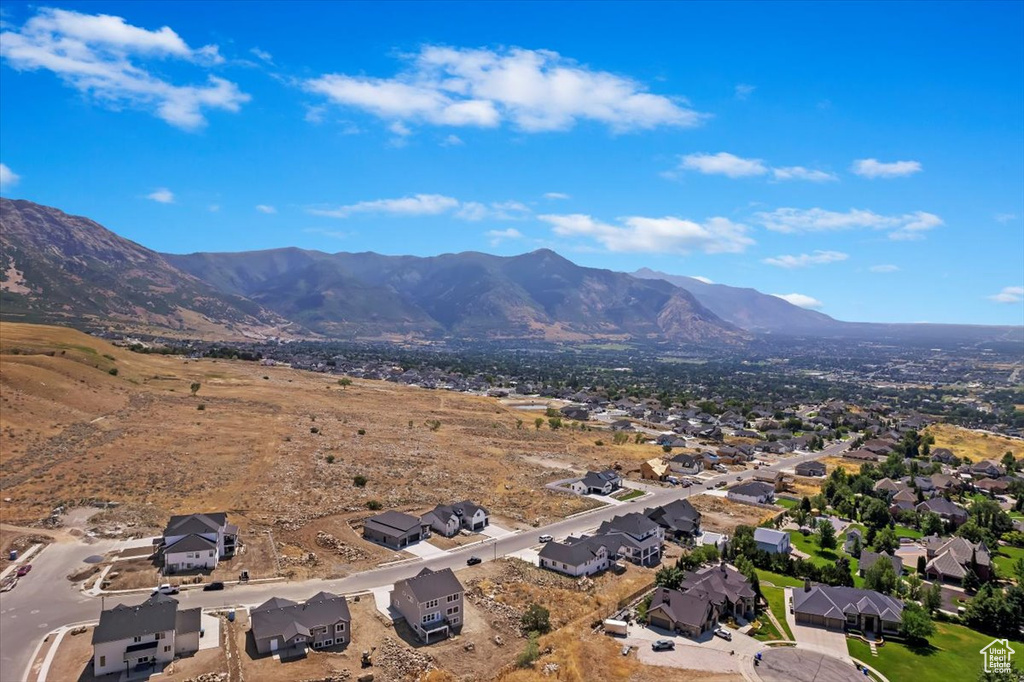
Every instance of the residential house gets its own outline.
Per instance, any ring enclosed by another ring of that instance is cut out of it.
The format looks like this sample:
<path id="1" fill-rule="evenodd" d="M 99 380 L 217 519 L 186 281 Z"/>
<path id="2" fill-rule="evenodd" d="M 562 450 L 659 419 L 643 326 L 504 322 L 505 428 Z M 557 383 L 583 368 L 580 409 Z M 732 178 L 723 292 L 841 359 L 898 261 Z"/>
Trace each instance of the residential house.
<path id="1" fill-rule="evenodd" d="M 155 594 L 135 607 L 121 604 L 101 612 L 99 623 L 93 631 L 93 673 L 96 677 L 113 673 L 129 673 L 140 667 L 154 669 L 170 662 L 177 656 L 198 652 L 201 626 L 201 608 L 178 610 L 178 601 L 163 594 Z"/>
<path id="2" fill-rule="evenodd" d="M 290 649 L 320 648 L 347 645 L 351 637 L 351 617 L 346 597 L 327 592 L 320 592 L 301 603 L 282 598 L 272 598 L 250 611 L 251 630 L 256 649 L 261 654 L 269 654 Z"/>
<path id="3" fill-rule="evenodd" d="M 440 505 L 420 518 L 421 523 L 430 526 L 431 530 L 447 537 L 451 537 L 458 533 L 463 528 L 470 531 L 479 531 L 489 526 L 489 512 L 483 507 L 467 500 L 449 505 Z"/>
<path id="4" fill-rule="evenodd" d="M 425 567 L 416 576 L 396 582 L 390 596 L 390 605 L 402 615 L 421 641 L 428 644 L 439 639 L 447 638 L 451 632 L 458 633 L 462 628 L 464 616 L 464 588 L 449 567 L 437 572 Z"/>
<path id="5" fill-rule="evenodd" d="M 234 556 L 238 532 L 237 526 L 227 523 L 226 514 L 222 512 L 200 514 L 178 515 L 171 517 L 164 531 L 160 551 L 162 555 L 165 572 L 171 573 L 189 570 L 214 570 L 221 559 Z"/>
<path id="6" fill-rule="evenodd" d="M 896 576 L 901 575 L 904 567 L 902 558 L 888 553 L 877 553 L 866 550 L 863 550 L 859 559 L 858 571 L 860 576 L 864 577 L 867 571 L 879 560 L 888 560 L 893 566 Z"/>
<path id="7" fill-rule="evenodd" d="M 1004 478 L 985 478 L 978 481 L 974 484 L 975 488 L 992 496 L 1004 494 L 1008 492 L 1010 486 L 1009 481 Z"/>
<path id="8" fill-rule="evenodd" d="M 620 516 L 616 516 L 600 525 L 597 531 L 596 536 L 604 536 L 607 541 L 610 556 L 622 557 L 641 565 L 653 565 L 660 561 L 662 543 L 664 539 L 664 531 L 659 525 L 639 512 L 633 512 Z"/>
<path id="9" fill-rule="evenodd" d="M 931 475 L 931 481 L 937 493 L 942 494 L 949 494 L 959 491 L 962 487 L 958 478 L 948 474 L 937 473 Z"/>
<path id="10" fill-rule="evenodd" d="M 789 533 L 781 531 L 759 527 L 754 530 L 753 536 L 757 550 L 762 550 L 772 554 L 779 554 L 788 555 L 791 549 Z"/>
<path id="11" fill-rule="evenodd" d="M 579 421 L 587 421 L 590 414 L 588 408 L 581 406 L 570 405 L 559 409 L 562 416 L 568 419 Z"/>
<path id="12" fill-rule="evenodd" d="M 933 448 L 930 452 L 930 460 L 933 462 L 939 462 L 945 464 L 953 464 L 959 460 L 950 449 L 944 448 Z"/>
<path id="13" fill-rule="evenodd" d="M 669 466 L 662 458 L 653 458 L 642 463 L 640 469 L 642 479 L 649 480 L 664 480 L 669 474 Z"/>
<path id="14" fill-rule="evenodd" d="M 400 549 L 430 536 L 430 523 L 425 524 L 417 517 L 391 510 L 368 518 L 364 521 L 363 532 L 364 538 L 384 545 L 394 549 Z"/>
<path id="15" fill-rule="evenodd" d="M 837 630 L 849 628 L 871 633 L 898 634 L 902 620 L 903 602 L 875 591 L 849 587 L 813 586 L 806 580 L 804 588 L 793 588 L 793 612 L 797 623 Z"/>
<path id="16" fill-rule="evenodd" d="M 539 566 L 573 577 L 595 574 L 608 568 L 609 562 L 608 542 L 605 538 L 598 536 L 577 538 L 570 537 L 563 543 L 552 541 L 544 544 L 539 553 Z"/>
<path id="17" fill-rule="evenodd" d="M 919 513 L 933 512 L 937 514 L 945 521 L 958 526 L 962 525 L 967 522 L 969 515 L 966 509 L 955 504 L 943 497 L 936 497 L 920 503 L 915 507 Z"/>
<path id="18" fill-rule="evenodd" d="M 669 459 L 667 463 L 670 471 L 674 474 L 689 475 L 695 475 L 704 470 L 704 462 L 700 457 L 690 454 L 680 453 Z"/>
<path id="19" fill-rule="evenodd" d="M 654 593 L 647 612 L 648 624 L 692 637 L 696 637 L 715 628 L 718 621 L 718 613 L 711 601 L 698 594 L 690 595 L 680 591 L 658 586 Z"/>
<path id="20" fill-rule="evenodd" d="M 862 449 L 870 452 L 876 455 L 886 456 L 892 452 L 894 448 L 894 442 L 889 440 L 879 439 L 873 439 L 867 441 L 862 445 Z"/>
<path id="21" fill-rule="evenodd" d="M 984 542 L 975 544 L 961 537 L 943 538 L 935 536 L 929 536 L 922 539 L 926 552 L 927 563 L 924 574 L 930 579 L 960 584 L 973 563 L 976 575 L 983 580 L 990 579 L 992 572 L 991 555 Z"/>
<path id="22" fill-rule="evenodd" d="M 853 527 L 847 530 L 844 543 L 844 551 L 851 556 L 858 558 L 865 544 L 863 535 L 859 528 Z"/>
<path id="23" fill-rule="evenodd" d="M 676 540 L 685 539 L 691 539 L 700 532 L 701 515 L 687 499 L 676 500 L 659 507 L 646 509 L 644 515 L 659 525 L 664 531 L 665 536 Z"/>
<path id="24" fill-rule="evenodd" d="M 879 460 L 879 456 L 873 452 L 865 449 L 857 449 L 859 450 L 845 451 L 841 457 L 857 461 L 877 463 Z"/>
<path id="25" fill-rule="evenodd" d="M 914 487 L 921 492 L 924 497 L 929 498 L 934 497 L 936 493 L 936 488 L 930 476 L 917 476 L 912 478 Z"/>
<path id="26" fill-rule="evenodd" d="M 581 481 L 586 488 L 588 493 L 592 494 L 609 495 L 621 486 L 621 478 L 613 469 L 600 472 L 588 471 Z"/>
<path id="27" fill-rule="evenodd" d="M 826 467 L 824 463 L 816 460 L 810 460 L 812 461 L 801 462 L 795 466 L 795 473 L 800 476 L 819 477 L 826 475 Z"/>
<path id="28" fill-rule="evenodd" d="M 708 566 L 685 574 L 680 584 L 679 590 L 687 594 L 700 596 L 707 599 L 715 606 L 719 616 L 730 616 L 749 620 L 753 619 L 756 605 L 756 595 L 747 578 L 734 567 L 722 561 L 719 565 Z"/>
<path id="29" fill-rule="evenodd" d="M 886 477 L 879 480 L 874 484 L 873 489 L 875 493 L 883 493 L 890 497 L 891 497 L 907 487 L 904 484 L 894 481 L 890 478 Z M 916 502 L 916 497 L 914 501 Z"/>
<path id="30" fill-rule="evenodd" d="M 978 478 L 984 477 L 997 478 L 1005 473 L 1004 468 L 999 464 L 991 460 L 984 460 L 970 465 L 970 472 L 973 477 Z"/>
<path id="31" fill-rule="evenodd" d="M 627 419 L 622 419 L 614 421 L 610 424 L 611 431 L 633 431 L 634 429 L 632 422 Z"/>
<path id="32" fill-rule="evenodd" d="M 743 503 L 770 504 L 774 502 L 775 492 L 775 486 L 762 481 L 749 481 L 734 486 L 727 491 L 727 497 L 731 500 Z"/>
<path id="33" fill-rule="evenodd" d="M 918 504 L 918 497 L 916 492 L 909 488 L 904 488 L 891 497 L 889 510 L 891 514 L 895 515 L 902 511 L 913 510 Z"/>

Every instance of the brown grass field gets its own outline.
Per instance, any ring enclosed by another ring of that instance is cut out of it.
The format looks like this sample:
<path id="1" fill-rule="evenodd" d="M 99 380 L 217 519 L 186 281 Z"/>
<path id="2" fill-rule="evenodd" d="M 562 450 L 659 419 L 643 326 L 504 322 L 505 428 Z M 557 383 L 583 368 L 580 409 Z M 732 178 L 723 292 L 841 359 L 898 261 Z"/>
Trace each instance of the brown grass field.
<path id="1" fill-rule="evenodd" d="M 933 447 L 949 448 L 957 457 L 966 457 L 973 462 L 989 459 L 998 462 L 1007 451 L 1012 452 L 1017 459 L 1024 458 L 1024 441 L 999 435 L 990 434 L 947 424 L 932 424 L 925 429 L 925 433 L 931 434 L 935 440 Z"/>

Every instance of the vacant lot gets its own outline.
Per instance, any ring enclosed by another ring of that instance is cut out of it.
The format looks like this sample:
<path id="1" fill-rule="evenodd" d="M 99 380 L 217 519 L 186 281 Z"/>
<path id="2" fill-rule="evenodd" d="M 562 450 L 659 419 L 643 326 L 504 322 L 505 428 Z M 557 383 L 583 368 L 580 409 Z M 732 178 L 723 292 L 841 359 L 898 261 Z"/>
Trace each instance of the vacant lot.
<path id="1" fill-rule="evenodd" d="M 766 520 L 780 513 L 783 509 L 773 510 L 734 502 L 726 498 L 708 495 L 701 495 L 688 498 L 694 507 L 702 514 L 701 524 L 705 529 L 732 535 L 738 525 L 756 526 Z"/>
<path id="2" fill-rule="evenodd" d="M 1024 457 L 1024 441 L 1003 436 L 986 433 L 946 424 L 934 424 L 926 428 L 925 432 L 932 435 L 935 440 L 933 447 L 949 448 L 957 457 L 965 457 L 973 461 L 978 461 L 990 459 L 998 462 L 1006 452 L 1012 452 L 1017 459 Z"/>
<path id="3" fill-rule="evenodd" d="M 57 327 L 1 323 L 0 338 L 0 450 L 5 455 L 0 484 L 11 501 L 4 506 L 5 522 L 37 523 L 58 507 L 112 501 L 121 506 L 102 513 L 103 525 L 118 532 L 139 535 L 158 532 L 169 514 L 223 510 L 247 533 L 272 533 L 282 572 L 296 575 L 338 575 L 391 557 L 362 542 L 352 530 L 370 513 L 366 505 L 375 500 L 385 509 L 418 510 L 470 497 L 511 522 L 534 526 L 595 506 L 594 500 L 544 490 L 544 484 L 572 472 L 530 464 L 529 457 L 560 461 L 577 470 L 610 467 L 620 460 L 625 470 L 653 454 L 654 447 L 641 445 L 596 445 L 606 434 L 567 428 L 534 427 L 529 415 L 503 407 L 493 399 L 359 380 L 343 388 L 336 377 L 247 362 L 134 354 L 82 333 Z M 356 476 L 366 477 L 366 485 L 356 486 Z"/>

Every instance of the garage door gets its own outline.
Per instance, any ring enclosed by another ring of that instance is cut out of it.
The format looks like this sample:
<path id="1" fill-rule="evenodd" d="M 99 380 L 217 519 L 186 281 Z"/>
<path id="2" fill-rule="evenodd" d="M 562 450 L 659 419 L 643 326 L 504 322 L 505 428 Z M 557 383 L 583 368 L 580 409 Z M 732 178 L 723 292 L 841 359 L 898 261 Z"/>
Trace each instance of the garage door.
<path id="1" fill-rule="evenodd" d="M 672 630 L 673 628 L 671 621 L 667 618 L 663 616 L 655 614 L 652 614 L 649 619 L 651 625 L 662 628 L 668 630 Z"/>

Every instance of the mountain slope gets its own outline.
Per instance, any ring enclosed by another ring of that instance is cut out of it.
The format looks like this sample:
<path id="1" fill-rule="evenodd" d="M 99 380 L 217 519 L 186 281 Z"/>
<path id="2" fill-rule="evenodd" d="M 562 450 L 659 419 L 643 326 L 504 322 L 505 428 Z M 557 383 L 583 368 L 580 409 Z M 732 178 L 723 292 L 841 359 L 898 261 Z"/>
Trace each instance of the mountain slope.
<path id="1" fill-rule="evenodd" d="M 638 278 L 663 280 L 688 291 L 702 304 L 727 322 L 751 332 L 762 332 L 817 335 L 835 333 L 841 330 L 846 324 L 819 312 L 801 308 L 775 296 L 764 294 L 754 289 L 707 283 L 694 278 L 663 273 L 645 268 L 631 274 Z"/>
<path id="2" fill-rule="evenodd" d="M 133 330 L 156 329 L 206 333 L 224 338 L 282 336 L 298 330 L 293 323 L 251 301 L 220 291 L 170 265 L 159 254 L 121 237 L 90 220 L 26 201 L 0 199 L 0 301 L 5 319 L 120 327 Z"/>

